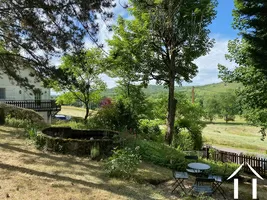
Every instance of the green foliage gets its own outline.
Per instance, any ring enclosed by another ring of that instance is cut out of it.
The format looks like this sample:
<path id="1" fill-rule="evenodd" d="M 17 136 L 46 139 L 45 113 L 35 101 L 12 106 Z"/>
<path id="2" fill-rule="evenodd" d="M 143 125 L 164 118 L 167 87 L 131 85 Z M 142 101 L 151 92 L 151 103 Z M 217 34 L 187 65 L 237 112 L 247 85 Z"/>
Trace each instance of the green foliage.
<path id="1" fill-rule="evenodd" d="M 203 116 L 211 122 L 215 119 L 215 118 L 218 113 L 219 115 L 220 110 L 219 109 L 219 103 L 215 96 L 213 98 L 211 97 L 206 97 L 204 100 L 203 107 L 205 111 L 205 116 Z"/>
<path id="2" fill-rule="evenodd" d="M 265 13 L 267 6 L 265 0 L 235 0 L 235 10 L 233 11 L 234 21 L 234 28 L 239 29 L 240 33 L 247 43 L 248 45 L 246 51 L 247 55 L 254 68 L 258 69 L 266 75 L 267 74 L 266 65 L 267 67 L 267 62 L 265 58 L 267 57 L 267 47 L 266 49 L 267 38 L 266 34 L 267 30 L 266 23 L 267 25 L 267 17 Z"/>
<path id="3" fill-rule="evenodd" d="M 116 102 L 116 103 L 104 106 L 104 107 L 99 109 L 97 113 L 91 118 L 90 119 L 88 123 L 89 126 L 95 128 L 101 128 L 119 131 L 125 131 L 123 130 L 130 131 L 128 130 L 136 131 L 138 127 L 138 119 L 136 115 L 130 107 L 129 105 L 126 105 L 120 100 Z"/>
<path id="4" fill-rule="evenodd" d="M 129 106 L 132 110 L 138 117 L 139 119 L 142 118 L 150 118 L 151 114 L 151 109 L 149 109 L 149 103 L 146 98 L 146 96 L 142 90 L 142 85 L 135 85 L 128 82 L 122 80 L 122 81 L 117 82 L 119 83 L 117 87 L 115 89 L 116 94 L 115 98 L 117 101 L 119 100 L 123 102 L 124 104 Z"/>
<path id="5" fill-rule="evenodd" d="M 186 169 L 186 163 L 184 158 L 184 154 L 180 151 L 176 149 L 162 143 L 144 140 L 136 140 L 134 141 L 128 141 L 127 145 L 131 146 L 132 147 L 137 146 L 141 147 L 139 151 L 141 156 L 144 161 L 147 161 L 152 163 L 158 165 L 171 168 L 171 169 L 182 170 L 182 171 Z"/>
<path id="6" fill-rule="evenodd" d="M 152 109 L 151 108 L 152 115 L 154 119 L 166 120 L 167 106 L 167 104 L 168 98 L 166 93 L 158 93 L 157 96 L 153 95 L 148 98 L 148 100 L 151 105 Z"/>
<path id="7" fill-rule="evenodd" d="M 261 126 L 265 130 L 267 126 L 265 118 L 267 111 L 267 104 L 266 100 L 267 96 L 267 92 L 266 88 L 267 84 L 266 78 L 263 72 L 256 68 L 250 58 L 248 52 L 248 47 L 249 45 L 246 40 L 239 40 L 237 39 L 228 43 L 228 48 L 229 54 L 225 56 L 230 60 L 240 65 L 232 71 L 221 65 L 218 66 L 219 70 L 219 74 L 222 79 L 227 82 L 237 82 L 242 83 L 242 87 L 237 89 L 238 102 L 242 110 L 242 113 L 246 120 L 256 126 Z M 265 135 L 263 130 L 263 136 Z"/>
<path id="8" fill-rule="evenodd" d="M 110 48 L 110 55 L 108 59 L 111 70 L 119 71 L 122 77 L 126 77 L 129 81 L 140 81 L 146 86 L 151 79 L 156 80 L 157 84 L 164 84 L 169 88 L 168 104 L 167 131 L 166 140 L 169 145 L 171 142 L 174 130 L 175 110 L 176 99 L 174 97 L 175 82 L 180 83 L 183 81 L 189 81 L 197 74 L 197 66 L 193 61 L 197 58 L 207 53 L 214 43 L 209 37 L 209 31 L 207 27 L 216 15 L 215 8 L 217 4 L 217 0 L 200 1 L 195 0 L 187 1 L 155 1 L 149 2 L 150 9 L 147 9 L 147 4 L 136 0 L 132 0 L 133 7 L 130 9 L 130 13 L 135 18 L 132 20 L 125 20 L 121 17 L 118 18 L 117 25 L 114 29 L 114 34 L 113 39 L 108 41 Z"/>
<path id="9" fill-rule="evenodd" d="M 247 1 L 249 0 L 235 0 L 235 10 L 233 11 L 234 19 L 234 28 L 238 29 L 243 37 L 241 39 L 236 39 L 228 42 L 228 50 L 229 54 L 225 57 L 239 65 L 232 71 L 221 65 L 219 65 L 220 75 L 224 81 L 242 83 L 243 87 L 238 90 L 238 94 L 243 113 L 247 120 L 257 126 L 262 126 L 261 132 L 264 139 L 266 127 L 267 126 L 265 118 L 267 111 L 267 104 L 266 99 L 267 95 L 266 84 L 267 84 L 266 77 L 266 67 L 267 63 L 265 58 L 267 54 L 266 41 L 267 43 L 266 28 L 267 17 L 264 13 L 267 4 L 262 0 L 257 1 L 255 0 Z"/>
<path id="10" fill-rule="evenodd" d="M 202 120 L 203 115 L 204 117 L 204 112 L 200 105 L 196 104 L 192 104 L 191 102 L 186 99 L 186 97 L 180 94 L 176 94 L 180 100 L 177 104 L 176 119 L 175 124 L 176 130 L 175 134 L 179 134 L 183 129 L 187 129 L 191 136 L 192 141 L 194 142 L 193 149 L 196 150 L 201 149 L 202 145 L 202 131 L 205 126 L 205 125 Z M 179 140 L 177 144 L 179 145 Z M 176 145 L 175 148 L 177 147 Z"/>
<path id="11" fill-rule="evenodd" d="M 90 156 L 93 160 L 99 158 L 100 154 L 100 149 L 98 148 L 100 148 L 98 143 L 94 145 L 91 147 L 91 149 Z"/>
<path id="12" fill-rule="evenodd" d="M 159 124 L 161 124 L 159 120 L 154 120 L 142 119 L 144 120 L 139 120 L 140 125 L 139 126 L 139 130 L 142 137 L 148 140 L 156 141 L 161 142 L 163 142 L 163 136 L 159 127 Z"/>
<path id="13" fill-rule="evenodd" d="M 65 92 L 67 93 L 63 93 L 62 95 L 56 97 L 56 103 L 60 105 L 64 105 L 65 104 L 69 105 L 75 103 L 76 101 L 76 99 L 73 93 L 69 92 Z"/>
<path id="14" fill-rule="evenodd" d="M 62 59 L 62 63 L 59 67 L 58 72 L 58 76 L 53 79 L 46 81 L 47 86 L 48 85 L 57 91 L 61 91 L 68 92 L 61 95 L 57 100 L 58 102 L 61 101 L 64 103 L 69 103 L 77 101 L 81 101 L 86 109 L 86 113 L 84 118 L 86 122 L 89 115 L 89 104 L 92 102 L 98 102 L 100 99 L 100 95 L 102 91 L 106 88 L 106 84 L 98 77 L 104 71 L 102 59 L 103 60 L 102 50 L 95 48 L 93 48 L 89 50 L 82 50 L 75 54 L 70 55 L 70 54 L 65 55 Z"/>
<path id="15" fill-rule="evenodd" d="M 226 122 L 231 121 L 228 119 L 234 119 L 234 116 L 240 113 L 238 112 L 241 110 L 239 105 L 237 101 L 237 95 L 232 91 L 233 92 L 222 93 L 218 96 L 218 100 L 219 102 L 218 107 L 219 113 L 218 113 L 222 118 L 223 116 Z"/>
<path id="16" fill-rule="evenodd" d="M 203 159 L 200 161 L 207 164 L 211 167 L 209 171 L 210 171 L 211 174 L 218 175 L 222 176 L 224 179 L 230 176 L 239 166 L 238 164 L 228 162 L 222 163 L 224 162 L 217 161 L 217 162 L 210 159 L 210 160 Z"/>
<path id="17" fill-rule="evenodd" d="M 36 127 L 32 125 L 28 125 L 26 129 L 25 130 L 27 134 L 29 139 L 35 140 L 37 136 L 37 128 Z"/>
<path id="18" fill-rule="evenodd" d="M 182 129 L 179 133 L 174 135 L 174 137 L 172 145 L 178 149 L 184 151 L 189 151 L 194 149 L 194 142 L 192 138 L 190 133 L 187 131 L 183 130 Z"/>
<path id="19" fill-rule="evenodd" d="M 78 129 L 85 130 L 89 128 L 90 126 L 90 124 L 86 124 L 82 122 L 79 122 L 73 121 L 72 120 L 67 122 L 63 121 L 58 121 L 54 124 L 51 126 L 56 127 L 71 127 L 73 129 Z"/>
<path id="20" fill-rule="evenodd" d="M 14 81 L 18 81 L 21 85 L 29 85 L 28 78 L 22 78 L 19 69 L 22 70 L 26 67 L 33 69 L 33 74 L 42 79 L 52 76 L 57 77 L 56 70 L 51 58 L 60 56 L 65 53 L 74 52 L 83 48 L 85 44 L 84 39 L 89 38 L 96 42 L 99 29 L 99 25 L 98 18 L 103 19 L 107 24 L 108 29 L 110 29 L 109 19 L 113 18 L 113 14 L 110 10 L 114 5 L 111 0 L 103 1 L 74 0 L 70 3 L 69 1 L 52 1 L 28 0 L 21 2 L 13 2 L 5 0 L 1 1 L 0 18 L 0 30 L 1 34 L 0 39 L 0 71 L 5 73 L 12 77 Z M 99 14 L 87 16 L 92 12 L 99 12 Z"/>
<path id="21" fill-rule="evenodd" d="M 128 178 L 132 176 L 135 171 L 136 171 L 138 166 L 141 161 L 141 157 L 139 154 L 139 147 L 134 148 L 136 149 L 133 149 L 126 147 L 123 149 L 117 149 L 113 150 L 113 154 L 108 160 L 105 164 L 105 169 L 108 174 L 113 177 L 115 177 Z"/>
<path id="22" fill-rule="evenodd" d="M 30 122 L 29 120 L 23 120 L 10 117 L 10 115 L 8 115 L 5 119 L 5 125 L 17 128 L 27 128 L 27 127 Z"/>

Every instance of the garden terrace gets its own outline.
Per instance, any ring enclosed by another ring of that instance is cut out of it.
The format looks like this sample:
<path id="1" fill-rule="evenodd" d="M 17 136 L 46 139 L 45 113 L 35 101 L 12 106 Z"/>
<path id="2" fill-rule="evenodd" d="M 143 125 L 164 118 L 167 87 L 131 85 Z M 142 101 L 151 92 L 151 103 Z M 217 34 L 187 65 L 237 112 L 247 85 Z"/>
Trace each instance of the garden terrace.
<path id="1" fill-rule="evenodd" d="M 87 156 L 91 154 L 91 149 L 96 147 L 99 151 L 100 155 L 106 154 L 110 153 L 113 147 L 113 140 L 114 136 L 118 135 L 118 132 L 107 130 L 76 130 L 69 127 L 52 127 L 45 129 L 37 135 L 37 142 L 38 146 L 46 149 L 50 151 L 59 152 L 68 154 L 79 155 L 87 155 Z"/>

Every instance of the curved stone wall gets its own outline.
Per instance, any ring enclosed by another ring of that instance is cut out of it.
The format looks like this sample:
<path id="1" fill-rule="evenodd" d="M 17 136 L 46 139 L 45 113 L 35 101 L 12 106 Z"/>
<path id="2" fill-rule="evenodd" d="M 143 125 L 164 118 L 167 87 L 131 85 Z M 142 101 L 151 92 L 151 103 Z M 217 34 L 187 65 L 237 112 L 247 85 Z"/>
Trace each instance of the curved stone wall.
<path id="1" fill-rule="evenodd" d="M 89 156 L 93 147 L 99 150 L 100 155 L 109 154 L 114 146 L 113 142 L 113 138 L 119 134 L 118 132 L 107 130 L 80 130 L 72 129 L 69 127 L 51 127 L 45 129 L 40 133 L 37 134 L 37 140 L 36 142 L 38 147 L 50 151 L 58 152 L 66 154 Z"/>

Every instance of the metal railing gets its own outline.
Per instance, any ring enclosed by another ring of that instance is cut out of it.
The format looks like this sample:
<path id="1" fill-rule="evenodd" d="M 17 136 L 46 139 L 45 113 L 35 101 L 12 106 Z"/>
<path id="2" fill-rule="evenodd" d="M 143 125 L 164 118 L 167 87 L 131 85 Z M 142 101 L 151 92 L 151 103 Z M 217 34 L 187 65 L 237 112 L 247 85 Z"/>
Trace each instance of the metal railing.
<path id="1" fill-rule="evenodd" d="M 61 110 L 61 106 L 56 104 L 55 100 L 20 100 L 0 100 L 0 102 L 11 105 L 23 108 L 31 109 L 37 111 L 59 111 Z"/>

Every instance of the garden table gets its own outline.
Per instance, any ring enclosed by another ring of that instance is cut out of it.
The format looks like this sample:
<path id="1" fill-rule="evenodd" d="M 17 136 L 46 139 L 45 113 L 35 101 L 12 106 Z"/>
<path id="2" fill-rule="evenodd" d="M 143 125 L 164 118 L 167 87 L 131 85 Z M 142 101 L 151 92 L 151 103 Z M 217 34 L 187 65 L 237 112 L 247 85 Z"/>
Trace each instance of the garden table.
<path id="1" fill-rule="evenodd" d="M 202 163 L 195 162 L 193 163 L 189 163 L 188 166 L 191 170 L 192 168 L 192 172 L 195 173 L 199 173 L 197 174 L 201 173 L 206 170 L 210 169 L 210 166 L 206 164 Z"/>

